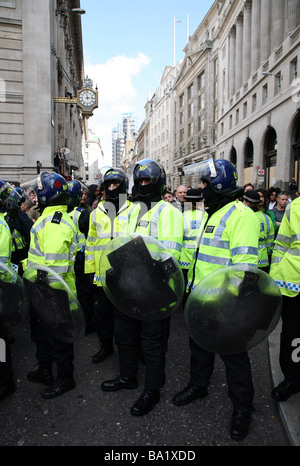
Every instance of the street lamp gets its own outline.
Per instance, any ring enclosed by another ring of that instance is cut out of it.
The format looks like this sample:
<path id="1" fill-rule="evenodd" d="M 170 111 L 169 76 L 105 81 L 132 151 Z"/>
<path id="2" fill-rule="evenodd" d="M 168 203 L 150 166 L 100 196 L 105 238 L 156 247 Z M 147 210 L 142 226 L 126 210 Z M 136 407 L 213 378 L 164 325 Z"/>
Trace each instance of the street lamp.
<path id="1" fill-rule="evenodd" d="M 85 14 L 87 12 L 83 9 L 79 8 L 68 9 L 63 7 L 60 9 L 55 9 L 57 10 L 55 12 L 56 16 L 61 13 L 73 13 L 81 15 Z"/>

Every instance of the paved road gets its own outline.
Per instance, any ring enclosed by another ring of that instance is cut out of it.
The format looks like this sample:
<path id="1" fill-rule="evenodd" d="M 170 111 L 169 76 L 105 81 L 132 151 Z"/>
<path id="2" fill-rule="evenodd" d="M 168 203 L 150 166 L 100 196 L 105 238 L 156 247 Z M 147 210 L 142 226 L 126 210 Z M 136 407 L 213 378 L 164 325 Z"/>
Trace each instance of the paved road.
<path id="1" fill-rule="evenodd" d="M 171 402 L 172 396 L 187 384 L 189 377 L 189 353 L 187 333 L 184 324 L 182 311 L 178 311 L 172 318 L 172 323 L 167 364 L 167 382 L 162 391 L 161 401 L 148 415 L 138 418 L 130 415 L 129 409 L 139 396 L 142 388 L 144 368 L 141 364 L 139 376 L 141 387 L 136 390 L 127 390 L 114 393 L 104 393 L 100 388 L 102 381 L 118 375 L 118 366 L 116 353 L 100 365 L 91 364 L 91 357 L 98 349 L 96 333 L 85 336 L 75 347 L 75 377 L 77 384 L 75 389 L 56 399 L 42 401 L 40 394 L 43 387 L 29 382 L 26 378 L 26 373 L 34 368 L 35 360 L 35 345 L 30 341 L 28 325 L 19 330 L 12 348 L 17 389 L 15 394 L 0 404 L 0 446 L 105 446 L 109 452 L 113 446 L 148 446 L 186 447 L 207 446 L 289 446 L 279 415 L 277 406 L 270 396 L 272 386 L 271 382 L 267 340 L 249 352 L 251 358 L 255 388 L 254 411 L 250 434 L 241 442 L 232 441 L 229 436 L 229 424 L 232 407 L 227 395 L 227 387 L 223 362 L 217 356 L 215 369 L 209 390 L 209 396 L 184 407 L 174 407 Z"/>

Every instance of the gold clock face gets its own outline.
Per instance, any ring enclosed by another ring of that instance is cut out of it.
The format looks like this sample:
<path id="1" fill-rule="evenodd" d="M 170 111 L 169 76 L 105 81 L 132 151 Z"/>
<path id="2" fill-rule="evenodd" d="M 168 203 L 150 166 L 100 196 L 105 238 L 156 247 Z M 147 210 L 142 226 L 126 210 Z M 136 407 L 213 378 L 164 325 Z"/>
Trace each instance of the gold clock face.
<path id="1" fill-rule="evenodd" d="M 95 93 L 91 90 L 87 90 L 89 89 L 82 91 L 79 96 L 79 102 L 82 106 L 90 108 L 97 103 L 96 102 L 96 97 Z"/>

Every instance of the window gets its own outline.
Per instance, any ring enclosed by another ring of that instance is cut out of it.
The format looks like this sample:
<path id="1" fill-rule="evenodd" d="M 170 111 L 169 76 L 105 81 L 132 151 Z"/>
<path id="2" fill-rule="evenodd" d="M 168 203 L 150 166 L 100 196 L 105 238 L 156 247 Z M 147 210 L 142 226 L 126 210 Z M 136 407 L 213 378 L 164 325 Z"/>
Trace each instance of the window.
<path id="1" fill-rule="evenodd" d="M 256 92 L 252 97 L 252 111 L 253 113 L 256 109 L 257 103 L 257 97 Z"/>
<path id="2" fill-rule="evenodd" d="M 290 66 L 290 81 L 292 84 L 293 80 L 297 79 L 298 75 L 298 57 L 296 57 L 291 61 Z"/>
<path id="3" fill-rule="evenodd" d="M 243 107 L 243 118 L 244 120 L 247 116 L 247 102 L 244 102 Z"/>
<path id="4" fill-rule="evenodd" d="M 198 77 L 197 79 L 198 85 L 198 90 L 202 90 L 204 88 L 205 80 L 205 75 L 203 71 Z"/>
<path id="5" fill-rule="evenodd" d="M 262 88 L 262 102 L 263 104 L 266 103 L 266 102 L 268 98 L 268 84 L 265 84 Z"/>

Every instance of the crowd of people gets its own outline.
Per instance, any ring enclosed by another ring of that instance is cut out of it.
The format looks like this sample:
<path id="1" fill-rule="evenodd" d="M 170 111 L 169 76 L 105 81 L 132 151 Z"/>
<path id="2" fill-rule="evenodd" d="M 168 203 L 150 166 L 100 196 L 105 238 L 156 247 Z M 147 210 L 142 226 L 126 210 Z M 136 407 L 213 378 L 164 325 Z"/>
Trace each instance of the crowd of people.
<path id="1" fill-rule="evenodd" d="M 269 274 L 279 286 L 283 297 L 283 324 L 280 355 L 280 361 L 284 379 L 272 392 L 272 397 L 280 402 L 300 390 L 300 368 L 292 359 L 293 341 L 300 336 L 300 322 L 298 308 L 300 284 L 299 257 L 300 200 L 296 185 L 289 194 L 273 187 L 268 190 L 257 189 L 250 183 L 241 188 L 237 184 L 237 170 L 228 160 L 210 160 L 202 166 L 200 174 L 201 182 L 196 188 L 180 185 L 174 193 L 166 186 L 166 175 L 162 166 L 153 160 L 148 159 L 136 163 L 133 173 L 133 192 L 129 193 L 128 178 L 120 168 L 105 167 L 98 185 L 85 186 L 77 180 L 66 181 L 58 167 L 55 173 L 40 173 L 34 187 L 24 191 L 0 180 L 0 224 L 1 234 L 0 261 L 11 267 L 14 265 L 21 277 L 34 265 L 46 266 L 61 276 L 78 299 L 84 315 L 86 333 L 97 332 L 99 347 L 92 357 L 92 363 L 98 364 L 114 354 L 116 347 L 119 360 L 119 374 L 102 382 L 101 389 L 108 392 L 138 388 L 138 366 L 141 358 L 146 367 L 142 393 L 130 411 L 133 416 L 142 416 L 151 411 L 160 400 L 160 393 L 167 376 L 165 370 L 171 315 L 161 319 L 136 318 L 134 312 L 124 313 L 109 298 L 104 290 L 100 267 L 100 260 L 105 249 L 114 238 L 135 233 L 145 237 L 153 237 L 160 242 L 168 254 L 176 260 L 183 273 L 185 289 L 182 298 L 182 308 L 198 283 L 210 274 L 227 266 L 245 264 Z M 46 386 L 41 395 L 43 399 L 55 398 L 76 387 L 74 375 L 74 343 L 52 335 L 51 328 L 42 325 L 32 303 L 30 311 L 31 338 L 35 343 L 38 368 L 27 375 L 28 381 Z M 231 439 L 242 440 L 249 432 L 254 392 L 250 362 L 247 350 L 236 354 L 219 354 L 225 366 L 229 398 L 233 406 L 230 428 Z M 216 356 L 189 337 L 190 355 L 190 378 L 186 387 L 174 396 L 172 401 L 175 406 L 182 406 L 207 396 Z M 9 325 L 0 320 L 0 337 L 6 341 L 7 356 L 6 363 L 0 363 L 0 401 L 15 392 L 10 351 Z M 52 369 L 56 364 L 56 375 Z M 145 310 L 149 303 L 144 303 Z"/>

